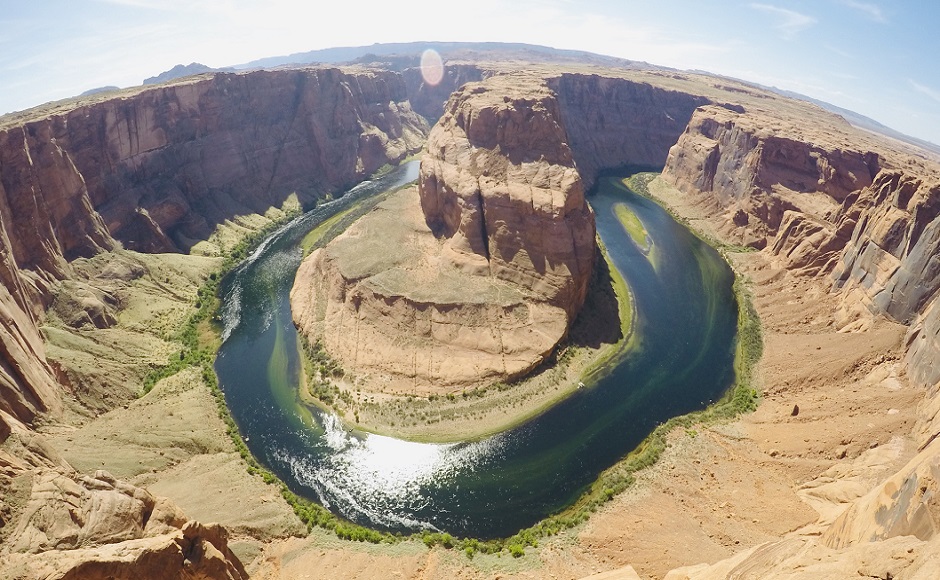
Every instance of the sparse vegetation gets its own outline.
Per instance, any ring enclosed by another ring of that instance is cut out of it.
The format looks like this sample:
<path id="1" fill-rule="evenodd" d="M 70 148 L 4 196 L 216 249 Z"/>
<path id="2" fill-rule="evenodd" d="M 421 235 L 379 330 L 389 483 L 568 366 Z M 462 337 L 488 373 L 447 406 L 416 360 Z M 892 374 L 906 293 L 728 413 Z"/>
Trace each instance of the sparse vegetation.
<path id="1" fill-rule="evenodd" d="M 286 212 L 283 218 L 271 222 L 263 228 L 245 237 L 232 248 L 225 256 L 219 271 L 210 273 L 205 281 L 198 289 L 194 305 L 196 310 L 176 333 L 175 338 L 182 345 L 178 355 L 171 357 L 168 363 L 153 370 L 143 380 L 142 394 L 148 394 L 160 380 L 174 375 L 182 370 L 191 366 L 201 366 L 205 364 L 212 364 L 218 345 L 208 337 L 219 334 L 217 329 L 219 301 L 217 295 L 220 281 L 230 271 L 249 255 L 266 236 L 285 223 L 298 215 L 298 211 Z"/>
<path id="2" fill-rule="evenodd" d="M 738 304 L 738 333 L 735 362 L 736 382 L 725 397 L 705 410 L 674 418 L 658 426 L 637 449 L 599 476 L 574 505 L 506 538 L 485 541 L 473 538 L 456 538 L 447 533 L 426 531 L 406 536 L 379 531 L 345 521 L 316 503 L 298 496 L 252 456 L 229 412 L 212 365 L 217 346 L 206 339 L 206 325 L 215 323 L 219 304 L 216 294 L 221 278 L 253 250 L 280 223 L 273 223 L 263 230 L 244 239 L 227 255 L 219 274 L 209 277 L 197 293 L 197 310 L 178 333 L 182 349 L 168 364 L 154 371 L 144 381 L 144 392 L 149 392 L 158 381 L 191 366 L 199 366 L 203 380 L 215 397 L 219 415 L 236 450 L 245 462 L 247 471 L 261 478 L 266 484 L 278 486 L 281 494 L 309 531 L 316 527 L 331 531 L 344 540 L 375 543 L 395 543 L 408 538 L 419 539 L 430 548 L 435 546 L 462 551 L 468 559 L 478 553 L 495 554 L 506 552 L 516 558 L 524 556 L 526 547 L 537 548 L 540 540 L 585 523 L 594 512 L 633 484 L 637 472 L 654 464 L 666 448 L 666 436 L 680 426 L 691 437 L 697 436 L 696 426 L 730 419 L 756 408 L 761 395 L 753 385 L 753 373 L 763 349 L 760 323 L 745 282 L 739 275 L 735 280 L 734 291 Z M 346 404 L 358 411 L 375 404 L 365 399 L 356 400 L 348 390 L 341 390 L 328 380 L 344 376 L 343 369 L 324 352 L 318 343 L 311 345 L 303 341 L 309 368 L 320 382 L 309 391 L 326 404 L 334 404 L 341 393 Z M 491 385 L 448 394 L 445 398 L 450 401 L 469 401 L 485 399 L 487 394 L 509 391 L 513 386 L 498 382 Z M 557 351 L 554 365 L 567 364 L 583 347 L 573 342 Z M 439 402 L 441 398 L 433 395 L 426 398 L 414 397 L 395 408 L 400 413 L 408 405 L 424 405 Z M 608 274 L 611 296 L 620 297 L 627 291 L 625 282 Z M 430 411 L 415 407 L 408 410 L 409 416 L 426 421 L 432 420 Z M 629 327 L 633 312 L 620 308 L 618 317 L 622 330 Z M 641 177 L 639 190 L 649 192 L 644 186 L 651 180 Z"/>
<path id="3" fill-rule="evenodd" d="M 614 206 L 614 211 L 616 215 L 626 231 L 637 246 L 642 249 L 649 250 L 649 243 L 647 231 L 645 227 L 638 217 L 623 204 L 619 203 Z"/>
<path id="4" fill-rule="evenodd" d="M 344 231 L 354 222 L 370 211 L 391 195 L 411 185 L 404 186 L 373 196 L 364 198 L 355 202 L 348 208 L 325 220 L 307 233 L 299 244 L 305 256 L 309 255 L 313 250 L 323 247 L 333 239 Z M 373 177 L 379 177 L 381 170 Z"/>

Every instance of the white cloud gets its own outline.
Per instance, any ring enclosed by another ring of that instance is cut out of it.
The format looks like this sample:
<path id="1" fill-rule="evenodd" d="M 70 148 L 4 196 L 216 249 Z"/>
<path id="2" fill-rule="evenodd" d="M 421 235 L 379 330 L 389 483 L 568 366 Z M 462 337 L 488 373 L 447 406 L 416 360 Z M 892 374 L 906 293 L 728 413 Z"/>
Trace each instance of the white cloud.
<path id="1" fill-rule="evenodd" d="M 800 32 L 815 25 L 817 22 L 816 18 L 796 11 L 767 4 L 751 3 L 749 6 L 753 9 L 758 10 L 773 16 L 779 20 L 775 26 L 782 34 L 786 38 L 792 38 Z"/>
<path id="2" fill-rule="evenodd" d="M 938 102 L 940 102 L 940 90 L 935 89 L 924 85 L 917 82 L 909 78 L 910 85 L 918 92 L 925 95 Z"/>
<path id="3" fill-rule="evenodd" d="M 838 47 L 830 44 L 825 44 L 824 48 L 846 59 L 855 59 L 855 55 L 848 51 Z"/>
<path id="4" fill-rule="evenodd" d="M 870 19 L 877 22 L 884 23 L 888 21 L 879 5 L 868 2 L 863 2 L 856 0 L 839 0 L 840 4 L 861 12 Z"/>

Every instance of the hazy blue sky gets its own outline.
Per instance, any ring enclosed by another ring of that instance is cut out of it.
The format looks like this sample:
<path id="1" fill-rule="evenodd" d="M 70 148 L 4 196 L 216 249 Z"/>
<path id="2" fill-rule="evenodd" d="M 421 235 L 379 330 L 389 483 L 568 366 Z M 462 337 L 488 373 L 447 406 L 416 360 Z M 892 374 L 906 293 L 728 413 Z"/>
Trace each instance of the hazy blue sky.
<path id="1" fill-rule="evenodd" d="M 0 113 L 18 110 L 106 85 L 130 86 L 181 63 L 199 62 L 216 68 L 261 58 L 329 47 L 424 40 L 443 41 L 512 41 L 589 51 L 684 69 L 700 69 L 801 92 L 869 116 L 903 132 L 940 144 L 940 2 L 933 0 L 687 0 L 579 0 L 515 1 L 473 0 L 455 11 L 456 3 L 437 0 L 400 1 L 342 0 L 327 3 L 274 0 L 252 2 L 245 0 L 0 0 Z"/>

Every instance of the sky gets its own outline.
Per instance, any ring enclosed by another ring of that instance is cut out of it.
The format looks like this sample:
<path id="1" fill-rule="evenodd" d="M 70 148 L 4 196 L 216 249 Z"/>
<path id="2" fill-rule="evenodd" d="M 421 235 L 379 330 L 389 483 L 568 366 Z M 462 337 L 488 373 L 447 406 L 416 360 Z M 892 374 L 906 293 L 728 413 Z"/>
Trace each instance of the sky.
<path id="1" fill-rule="evenodd" d="M 940 2 L 932 0 L 517 0 L 474 0 L 456 12 L 453 2 L 366 0 L 320 2 L 284 0 L 0 0 L 0 114 L 16 111 L 106 85 L 133 86 L 178 64 L 197 62 L 218 68 L 263 58 L 332 47 L 415 41 L 520 42 L 587 51 L 682 69 L 698 69 L 794 91 L 861 113 L 904 133 L 940 144 Z"/>

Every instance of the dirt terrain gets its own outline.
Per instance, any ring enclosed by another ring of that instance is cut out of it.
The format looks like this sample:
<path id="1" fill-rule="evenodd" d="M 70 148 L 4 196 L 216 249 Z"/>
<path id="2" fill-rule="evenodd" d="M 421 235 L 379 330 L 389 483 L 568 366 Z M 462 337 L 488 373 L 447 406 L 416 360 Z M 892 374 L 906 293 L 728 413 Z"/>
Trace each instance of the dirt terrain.
<path id="1" fill-rule="evenodd" d="M 763 325 L 765 348 L 759 371 L 763 400 L 757 412 L 726 424 L 702 425 L 672 433 L 670 447 L 656 466 L 642 473 L 635 486 L 609 503 L 586 524 L 527 550 L 527 557 L 477 555 L 471 560 L 461 553 L 407 541 L 393 546 L 350 543 L 318 530 L 307 537 L 276 489 L 249 475 L 232 446 L 209 391 L 196 376 L 181 374 L 159 383 L 149 395 L 72 427 L 49 425 L 43 431 L 52 447 L 80 471 L 103 469 L 174 501 L 192 518 L 222 523 L 232 533 L 231 546 L 254 578 L 579 578 L 631 566 L 644 578 L 660 578 L 676 567 L 720 560 L 746 548 L 787 535 L 814 537 L 835 515 L 912 457 L 917 449 L 910 435 L 924 393 L 907 385 L 899 357 L 905 327 L 873 316 L 867 331 L 839 332 L 837 301 L 819 281 L 785 272 L 764 252 L 730 253 L 734 267 L 748 278 Z M 719 221 L 706 218 L 711 208 L 697 206 L 671 188 L 654 182 L 652 191 L 698 230 L 717 236 Z M 143 329 L 147 320 L 135 316 L 133 324 Z M 155 325 L 164 318 L 157 313 L 148 320 Z"/>
<path id="2" fill-rule="evenodd" d="M 280 540 L 266 546 L 263 555 L 247 568 L 261 578 L 563 578 L 581 578 L 630 566 L 643 578 L 661 578 L 674 568 L 718 561 L 750 547 L 786 536 L 814 537 L 849 504 L 906 463 L 917 452 L 911 433 L 924 392 L 907 385 L 899 360 L 905 328 L 884 319 L 873 319 L 868 331 L 840 333 L 836 321 L 838 304 L 819 281 L 787 273 L 762 252 L 731 253 L 732 262 L 749 280 L 764 331 L 765 351 L 759 369 L 763 400 L 756 412 L 726 424 L 701 425 L 671 433 L 669 449 L 655 466 L 642 473 L 635 486 L 609 503 L 583 526 L 545 542 L 521 559 L 476 555 L 471 561 L 460 553 L 408 543 L 392 547 L 345 545 L 319 533 L 305 539 Z M 709 208 L 698 207 L 667 186 L 654 187 L 654 193 L 695 228 L 714 235 L 720 222 L 707 219 Z"/>
<path id="3" fill-rule="evenodd" d="M 147 560 L 141 546 L 156 546 L 183 567 L 197 545 L 222 577 L 241 577 L 240 566 L 256 578 L 645 578 L 804 577 L 936 577 L 938 480 L 940 398 L 923 386 L 935 384 L 940 320 L 930 294 L 940 281 L 930 262 L 940 244 L 938 164 L 914 150 L 855 130 L 827 112 L 724 80 L 678 72 L 619 71 L 606 78 L 589 66 L 562 72 L 534 67 L 526 74 L 546 76 L 537 101 L 516 98 L 507 119 L 537 103 L 553 133 L 567 132 L 571 157 L 590 182 L 593 170 L 620 165 L 625 160 L 668 167 L 649 190 L 694 229 L 719 242 L 734 267 L 747 281 L 763 326 L 764 354 L 756 373 L 763 400 L 756 412 L 728 421 L 674 430 L 661 460 L 579 526 L 527 548 L 523 558 L 426 547 L 418 538 L 377 545 L 344 541 L 322 530 L 307 531 L 278 491 L 244 462 L 205 379 L 194 366 L 159 382 L 140 397 L 145 377 L 173 356 L 186 357 L 177 329 L 201 304 L 197 291 L 236 241 L 285 214 L 268 206 L 295 203 L 294 180 L 308 174 L 302 153 L 265 201 L 247 197 L 192 221 L 189 210 L 240 173 L 220 169 L 219 159 L 256 179 L 247 157 L 210 138 L 202 188 L 183 162 L 172 178 L 193 190 L 164 192 L 165 164 L 179 161 L 188 133 L 146 132 L 151 101 L 193 104 L 172 121 L 204 120 L 198 99 L 223 99 L 217 86 L 265 79 L 218 76 L 128 95 L 139 101 L 88 103 L 104 119 L 114 107 L 141 105 L 140 131 L 118 124 L 107 143 L 80 129 L 86 110 L 38 112 L 30 135 L 15 119 L 2 122 L 4 165 L 0 317 L 4 353 L 0 385 L 0 576 L 41 577 L 127 554 L 130 569 Z M 325 115 L 323 123 L 347 127 L 344 172 L 330 176 L 336 185 L 413 150 L 424 124 L 414 117 L 399 78 L 307 70 L 342 97 L 341 83 L 363 82 L 362 99 L 397 94 L 394 110 L 416 133 L 391 126 L 386 140 L 362 135 L 358 116 Z M 154 180 L 127 201 L 97 160 L 114 152 L 128 184 L 142 159 L 154 163 Z M 514 122 L 472 125 L 500 129 L 485 140 L 496 153 Z M 514 83 L 505 77 L 464 93 L 467 98 Z M 321 145 L 315 125 L 294 152 Z M 27 203 L 26 192 L 42 191 L 42 203 Z"/>
<path id="4" fill-rule="evenodd" d="M 472 560 L 457 551 L 427 548 L 417 539 L 391 546 L 349 543 L 317 530 L 308 537 L 275 488 L 248 474 L 227 436 L 212 397 L 197 375 L 183 373 L 159 383 L 150 394 L 73 427 L 50 425 L 42 431 L 52 447 L 81 472 L 103 469 L 172 500 L 192 518 L 222 523 L 231 533 L 230 545 L 255 578 L 579 578 L 631 565 L 643 578 L 659 578 L 676 567 L 721 560 L 741 550 L 785 535 L 813 536 L 841 510 L 911 458 L 917 450 L 910 436 L 923 392 L 908 386 L 899 359 L 904 326 L 873 318 L 868 331 L 839 333 L 837 300 L 818 281 L 787 273 L 763 252 L 730 253 L 733 265 L 748 278 L 764 330 L 765 350 L 759 371 L 763 400 L 757 412 L 726 424 L 701 425 L 671 433 L 670 446 L 657 465 L 642 473 L 635 486 L 606 505 L 584 525 L 544 542 L 520 559 L 477 554 Z M 703 218 L 710 212 L 656 181 L 650 189 L 699 230 L 715 236 L 719 222 Z M 123 320 L 138 329 L 158 324 L 166 315 L 128 313 Z"/>

